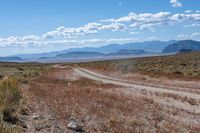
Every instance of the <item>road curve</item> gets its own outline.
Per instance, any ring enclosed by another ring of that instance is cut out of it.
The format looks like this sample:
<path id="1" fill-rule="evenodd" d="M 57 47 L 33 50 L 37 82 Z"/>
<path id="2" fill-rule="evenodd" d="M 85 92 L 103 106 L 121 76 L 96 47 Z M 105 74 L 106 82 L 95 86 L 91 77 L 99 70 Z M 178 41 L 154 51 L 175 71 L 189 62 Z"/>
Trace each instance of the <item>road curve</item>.
<path id="1" fill-rule="evenodd" d="M 129 83 L 128 81 L 115 78 L 103 75 L 86 69 L 82 68 L 73 68 L 73 69 L 76 73 L 82 77 L 87 78 L 93 80 L 99 81 L 104 83 L 108 83 L 116 85 L 118 85 L 131 88 L 131 89 L 140 90 L 144 90 L 152 92 L 165 93 L 174 94 L 179 96 L 191 98 L 195 99 L 200 100 L 200 95 L 198 94 L 191 93 L 187 92 L 183 92 L 174 90 L 170 90 L 161 88 L 152 87 L 139 85 L 136 85 L 132 83 Z"/>

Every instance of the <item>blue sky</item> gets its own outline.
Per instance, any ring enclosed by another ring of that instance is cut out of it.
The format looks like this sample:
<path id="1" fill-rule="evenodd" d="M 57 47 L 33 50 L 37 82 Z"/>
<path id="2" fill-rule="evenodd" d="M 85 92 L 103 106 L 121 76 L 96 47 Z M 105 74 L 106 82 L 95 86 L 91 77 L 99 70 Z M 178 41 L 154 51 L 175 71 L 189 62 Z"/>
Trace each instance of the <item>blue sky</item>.
<path id="1" fill-rule="evenodd" d="M 180 40 L 185 39 L 189 39 L 200 40 L 200 0 L 97 0 L 21 0 L 0 0 L 0 56 L 4 56 L 22 53 L 38 53 L 65 49 L 73 47 L 98 46 L 113 43 L 121 43 L 141 41 L 162 40 L 167 40 L 176 39 Z"/>

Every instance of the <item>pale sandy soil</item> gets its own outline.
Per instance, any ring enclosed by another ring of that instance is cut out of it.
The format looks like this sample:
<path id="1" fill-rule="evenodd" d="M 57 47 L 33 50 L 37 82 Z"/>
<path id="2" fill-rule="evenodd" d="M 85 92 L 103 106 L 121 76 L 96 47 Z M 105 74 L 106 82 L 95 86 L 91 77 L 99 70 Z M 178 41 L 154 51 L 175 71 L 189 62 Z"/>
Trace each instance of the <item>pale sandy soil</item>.
<path id="1" fill-rule="evenodd" d="M 95 80 L 100 81 L 104 83 L 109 83 L 117 85 L 120 85 L 130 90 L 129 93 L 133 93 L 135 95 L 142 95 L 152 99 L 156 102 L 163 105 L 167 108 L 167 107 L 174 108 L 188 112 L 198 116 L 198 117 L 194 117 L 193 115 L 185 117 L 179 117 L 180 121 L 183 121 L 188 124 L 192 124 L 190 123 L 196 124 L 200 126 L 200 118 L 199 120 L 200 110 L 200 94 L 193 92 L 194 91 L 189 92 L 189 90 L 193 90 L 191 88 L 187 88 L 175 87 L 173 89 L 169 89 L 172 87 L 170 86 L 162 88 L 155 87 L 144 85 L 140 85 L 128 82 L 131 80 L 129 80 L 121 79 L 104 75 L 100 74 L 96 72 L 81 68 L 76 68 L 73 70 L 81 76 L 93 80 Z M 195 105 L 190 105 L 192 104 L 186 100 L 189 100 L 192 99 L 195 101 Z M 189 84 L 189 82 L 183 81 L 181 82 Z M 125 89 L 122 90 L 126 91 Z M 179 83 L 180 85 L 180 80 Z"/>
<path id="2" fill-rule="evenodd" d="M 164 79 L 159 79 L 159 80 L 148 77 L 143 79 L 142 75 L 126 75 L 110 72 L 102 72 L 98 70 L 90 69 L 63 67 L 65 66 L 56 66 L 48 73 L 30 81 L 31 82 L 22 89 L 27 101 L 28 116 L 22 116 L 27 126 L 26 133 L 39 132 L 65 133 L 74 131 L 67 129 L 67 125 L 72 117 L 83 123 L 84 132 L 91 133 L 100 133 L 104 132 L 115 133 L 127 132 L 140 133 L 172 133 L 191 133 L 189 132 L 197 133 L 200 129 L 200 97 L 198 88 L 194 88 L 200 83 L 194 81 L 173 81 L 168 80 L 163 86 Z M 174 85 L 177 82 L 181 85 Z M 183 84 L 186 87 L 182 87 Z"/>

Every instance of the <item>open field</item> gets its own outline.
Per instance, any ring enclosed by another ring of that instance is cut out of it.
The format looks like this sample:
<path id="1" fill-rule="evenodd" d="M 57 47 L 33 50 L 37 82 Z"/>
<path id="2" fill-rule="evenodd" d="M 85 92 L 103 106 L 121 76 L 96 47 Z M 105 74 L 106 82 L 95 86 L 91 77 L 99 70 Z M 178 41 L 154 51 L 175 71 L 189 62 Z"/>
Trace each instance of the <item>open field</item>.
<path id="1" fill-rule="evenodd" d="M 21 125 L 24 123 L 18 117 L 22 110 L 23 112 L 23 107 L 26 106 L 24 96 L 23 98 L 22 86 L 28 83 L 30 79 L 40 75 L 42 73 L 48 70 L 48 69 L 47 65 L 45 65 L 34 63 L 19 64 L 15 63 L 5 63 L 1 62 L 0 65 L 0 132 L 4 133 L 21 132 L 22 132 Z M 13 124 L 15 125 L 16 124 L 18 126 L 12 126 Z"/>
<path id="2" fill-rule="evenodd" d="M 196 79 L 200 78 L 200 53 L 190 53 L 186 54 L 181 54 L 165 56 L 155 57 L 148 57 L 132 59 L 113 60 L 109 61 L 101 61 L 88 63 L 84 63 L 78 64 L 77 62 L 77 65 L 81 65 L 83 67 L 95 68 L 107 71 L 105 70 L 111 71 L 109 70 L 115 71 L 119 71 L 123 73 L 140 73 L 144 74 L 149 75 L 152 77 L 162 77 L 175 78 L 175 79 L 179 78 L 187 80 Z"/>
<path id="3" fill-rule="evenodd" d="M 0 72 L 2 73 L 2 82 L 8 82 L 7 88 L 12 88 L 11 94 L 17 99 L 11 103 L 17 106 L 12 106 L 14 111 L 12 113 L 16 121 L 12 123 L 2 118 L 1 121 L 3 123 L 0 130 L 5 131 L 12 132 L 16 131 L 21 132 L 58 132 L 63 133 L 67 132 L 71 133 L 75 132 L 68 128 L 68 125 L 72 120 L 81 125 L 82 129 L 80 132 L 113 132 L 117 133 L 126 132 L 155 133 L 159 132 L 190 133 L 198 133 L 200 130 L 200 78 L 198 74 L 200 63 L 200 55 L 199 53 L 161 57 L 155 57 L 131 59 L 93 62 L 88 63 L 58 64 L 1 64 L 2 67 Z M 1 103 L 1 108 L 5 106 Z M 8 126 L 13 124 L 18 126 Z M 6 88 L 4 85 L 2 88 Z"/>

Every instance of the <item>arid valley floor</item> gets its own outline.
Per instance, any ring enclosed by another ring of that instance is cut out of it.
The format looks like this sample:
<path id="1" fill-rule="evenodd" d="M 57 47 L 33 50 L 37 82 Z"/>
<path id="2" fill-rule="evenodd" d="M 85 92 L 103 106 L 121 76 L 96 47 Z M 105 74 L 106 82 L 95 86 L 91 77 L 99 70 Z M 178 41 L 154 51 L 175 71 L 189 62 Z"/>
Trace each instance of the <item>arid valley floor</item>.
<path id="1" fill-rule="evenodd" d="M 1 119 L 0 132 L 25 132 L 29 133 L 34 132 L 57 132 L 63 133 L 67 132 L 71 133 L 76 132 L 68 128 L 70 121 L 75 121 L 83 128 L 78 132 L 88 132 L 129 133 L 198 133 L 200 130 L 200 54 L 198 53 L 185 54 L 159 57 L 148 57 L 142 58 L 82 63 L 44 64 L 28 64 L 1 63 L 1 73 L 2 77 L 0 91 L 1 89 L 0 98 L 4 100 L 0 106 Z M 16 98 L 16 91 L 2 91 L 3 85 L 12 88 L 13 84 L 17 84 L 20 97 Z M 5 101 L 10 99 L 10 103 Z M 15 101 L 11 100 L 14 96 Z"/>

